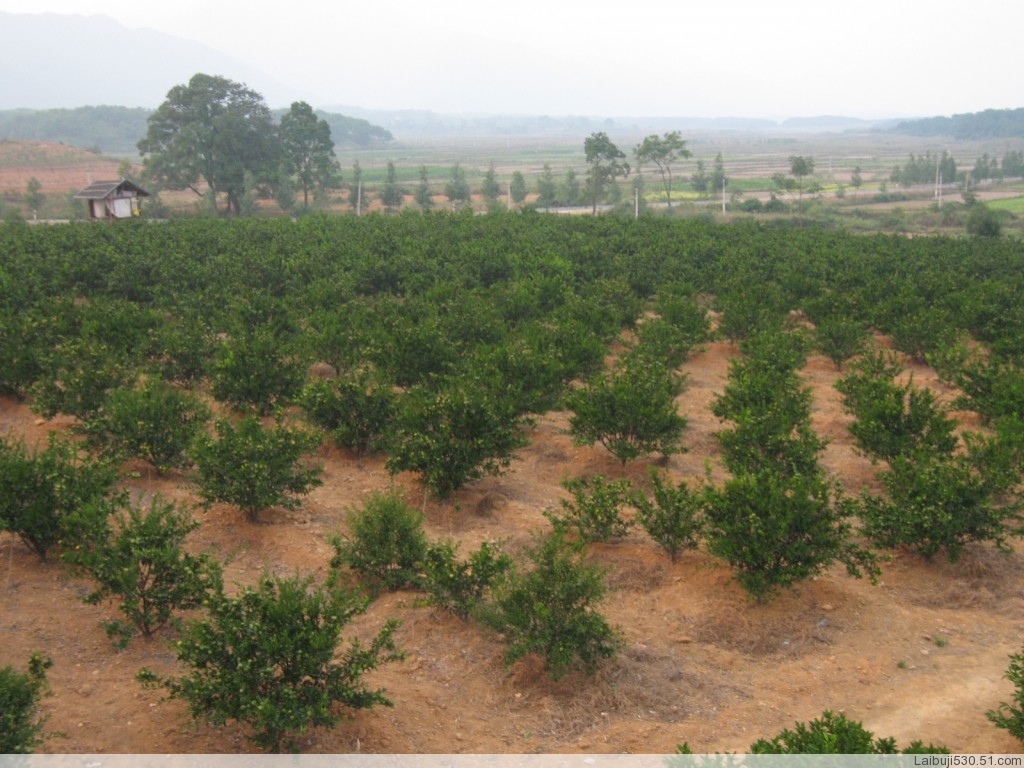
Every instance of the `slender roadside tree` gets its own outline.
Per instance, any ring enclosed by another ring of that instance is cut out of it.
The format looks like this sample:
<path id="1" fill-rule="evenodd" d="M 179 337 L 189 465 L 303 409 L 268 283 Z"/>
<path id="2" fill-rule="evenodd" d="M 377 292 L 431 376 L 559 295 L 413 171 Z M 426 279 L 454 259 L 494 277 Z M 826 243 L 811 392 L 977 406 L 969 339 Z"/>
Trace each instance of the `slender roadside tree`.
<path id="1" fill-rule="evenodd" d="M 550 164 L 545 163 L 541 177 L 537 181 L 537 207 L 549 208 L 556 204 L 557 196 L 557 187 Z"/>
<path id="2" fill-rule="evenodd" d="M 494 162 L 492 161 L 484 175 L 484 178 L 481 190 L 484 197 L 490 204 L 496 202 L 501 192 L 501 187 L 499 181 L 498 183 Z"/>
<path id="3" fill-rule="evenodd" d="M 512 201 L 517 204 L 521 204 L 526 200 L 527 194 L 527 187 L 525 179 L 521 171 L 516 170 L 512 175 L 510 183 L 510 193 Z"/>
<path id="4" fill-rule="evenodd" d="M 294 102 L 289 112 L 281 118 L 279 133 L 286 172 L 295 178 L 303 194 L 303 207 L 308 209 L 310 191 L 331 187 L 339 166 L 334 157 L 334 145 L 329 124 L 323 119 L 318 117 L 307 102 Z"/>
<path id="5" fill-rule="evenodd" d="M 348 186 L 349 192 L 349 205 L 352 210 L 356 211 L 357 215 L 361 212 L 362 204 L 364 199 L 364 193 L 362 187 L 362 170 L 358 160 L 353 163 L 352 180 Z"/>
<path id="6" fill-rule="evenodd" d="M 592 212 L 596 214 L 598 201 L 604 194 L 609 185 L 619 177 L 629 176 L 630 166 L 625 161 L 625 155 L 609 138 L 605 132 L 594 132 L 584 142 L 585 157 L 589 167 L 587 183 L 592 205 Z"/>
<path id="7" fill-rule="evenodd" d="M 648 136 L 636 147 L 635 152 L 638 164 L 652 162 L 658 168 L 665 191 L 668 207 L 671 208 L 671 193 L 673 180 L 672 165 L 676 160 L 692 157 L 692 152 L 686 148 L 686 143 L 678 131 L 669 131 L 662 136 L 652 135 Z"/>
<path id="8" fill-rule="evenodd" d="M 431 195 L 428 171 L 425 165 L 421 165 L 419 171 L 419 183 L 414 194 L 415 203 L 425 210 L 430 208 L 434 205 Z"/>
<path id="9" fill-rule="evenodd" d="M 469 204 L 471 200 L 471 191 L 465 176 L 465 172 L 457 162 L 451 169 L 449 182 L 445 184 L 444 192 L 454 207 L 463 204 Z"/>
<path id="10" fill-rule="evenodd" d="M 34 218 L 37 218 L 39 209 L 41 209 L 45 201 L 45 195 L 42 191 L 42 184 L 36 177 L 32 176 L 28 181 L 26 187 L 26 192 L 24 196 L 25 203 L 32 212 Z"/>
<path id="11" fill-rule="evenodd" d="M 403 191 L 397 179 L 397 171 L 393 161 L 387 161 L 385 181 L 381 191 L 380 199 L 386 207 L 389 212 L 401 206 L 403 199 Z"/>

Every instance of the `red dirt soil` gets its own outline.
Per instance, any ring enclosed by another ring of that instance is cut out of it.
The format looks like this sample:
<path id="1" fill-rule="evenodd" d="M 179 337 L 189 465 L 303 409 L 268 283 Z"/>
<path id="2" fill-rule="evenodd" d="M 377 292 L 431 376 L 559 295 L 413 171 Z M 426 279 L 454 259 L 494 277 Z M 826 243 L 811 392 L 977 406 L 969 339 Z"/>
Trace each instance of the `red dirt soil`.
<path id="1" fill-rule="evenodd" d="M 394 593 L 377 600 L 345 635 L 371 636 L 389 617 L 403 621 L 396 637 L 407 658 L 371 673 L 371 685 L 385 687 L 395 706 L 360 712 L 334 729 L 317 729 L 299 739 L 300 750 L 315 753 L 388 753 L 671 752 L 684 741 L 696 752 L 743 751 L 755 740 L 831 709 L 861 722 L 878 736 L 894 736 L 902 747 L 914 739 L 942 744 L 959 753 L 1019 752 L 1021 744 L 986 720 L 984 712 L 1009 699 L 1008 657 L 1024 646 L 1024 547 L 1007 556 L 989 545 L 972 545 L 959 563 L 927 562 L 906 552 L 892 552 L 879 585 L 849 578 L 841 566 L 765 605 L 754 605 L 731 579 L 731 570 L 704 553 L 686 553 L 675 565 L 640 531 L 620 543 L 593 547 L 592 557 L 607 568 L 611 591 L 601 610 L 625 635 L 625 650 L 594 677 L 576 674 L 552 683 L 534 658 L 505 668 L 502 642 L 487 631 L 420 605 L 417 593 Z M 42 564 L 11 534 L 0 534 L 0 662 L 22 669 L 34 650 L 52 656 L 45 751 L 68 753 L 223 753 L 251 751 L 244 725 L 212 727 L 189 720 L 184 705 L 139 686 L 134 676 L 144 665 L 163 675 L 177 671 L 169 635 L 116 652 L 99 624 L 117 616 L 113 606 L 92 607 L 80 601 L 89 586 L 56 563 Z M 416 507 L 424 497 L 412 477 L 389 478 L 380 459 L 354 459 L 335 449 L 323 448 L 323 484 L 294 512 L 271 510 L 258 526 L 227 505 L 196 513 L 202 523 L 191 544 L 225 560 L 227 583 L 252 583 L 264 570 L 325 576 L 331 552 L 326 537 L 342 529 L 345 511 L 369 492 L 399 484 Z M 426 503 L 428 536 L 457 538 L 465 551 L 485 540 L 502 540 L 516 553 L 549 525 L 541 513 L 567 495 L 559 483 L 565 477 L 599 473 L 647 484 L 645 461 L 622 467 L 607 451 L 573 446 L 564 413 L 541 416 L 507 475 L 478 482 L 447 504 Z M 710 459 L 713 477 L 720 478 L 711 403 L 726 381 L 733 345 L 712 342 L 684 366 L 689 384 L 678 404 L 691 423 L 684 441 L 689 450 L 666 465 L 672 481 L 700 481 Z M 875 483 L 876 467 L 855 452 L 833 383 L 838 375 L 827 359 L 813 356 L 803 374 L 814 395 L 814 425 L 829 442 L 822 461 L 850 494 Z M 69 420 L 39 421 L 24 405 L 0 399 L 0 433 L 24 434 L 30 442 L 70 426 Z M 143 465 L 131 464 L 139 476 L 126 482 L 134 493 L 195 501 L 196 494 L 183 477 L 159 479 Z M 955 394 L 926 368 L 914 366 L 914 380 L 950 400 Z"/>
<path id="2" fill-rule="evenodd" d="M 13 200 L 25 193 L 29 179 L 36 178 L 40 183 L 42 193 L 55 194 L 81 190 L 95 181 L 119 179 L 120 159 L 94 153 L 74 146 L 50 142 L 24 142 L 0 141 L 0 193 Z"/>

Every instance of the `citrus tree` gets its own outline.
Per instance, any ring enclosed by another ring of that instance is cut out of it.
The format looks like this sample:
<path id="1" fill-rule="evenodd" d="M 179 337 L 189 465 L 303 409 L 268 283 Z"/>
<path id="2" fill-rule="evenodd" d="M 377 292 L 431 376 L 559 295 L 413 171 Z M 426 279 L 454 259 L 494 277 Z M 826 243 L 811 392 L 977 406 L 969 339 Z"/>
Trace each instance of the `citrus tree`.
<path id="1" fill-rule="evenodd" d="M 256 522 L 261 511 L 273 506 L 296 508 L 302 497 L 321 484 L 319 466 L 309 466 L 304 463 L 304 456 L 315 450 L 319 443 L 318 437 L 308 432 L 290 428 L 279 422 L 266 428 L 258 417 L 250 415 L 235 423 L 228 418 L 216 422 L 216 437 L 201 434 L 193 449 L 192 456 L 197 466 L 200 496 L 207 505 L 222 502 L 239 506 L 251 522 Z"/>
<path id="2" fill-rule="evenodd" d="M 250 738 L 257 746 L 275 752 L 294 746 L 294 738 L 311 727 L 335 725 L 343 716 L 337 705 L 352 710 L 392 704 L 383 691 L 370 689 L 361 677 L 381 665 L 402 658 L 392 636 L 398 623 L 389 621 L 366 646 L 354 639 L 343 648 L 341 630 L 366 608 L 367 602 L 340 591 L 315 587 L 309 578 L 282 579 L 266 575 L 255 588 L 245 588 L 236 598 L 220 594 L 210 602 L 209 617 L 189 624 L 177 646 L 178 659 L 190 668 L 182 677 L 160 678 L 146 669 L 139 674 L 142 683 L 166 687 L 172 697 L 185 700 L 192 715 L 218 725 L 234 720 L 251 726 Z"/>

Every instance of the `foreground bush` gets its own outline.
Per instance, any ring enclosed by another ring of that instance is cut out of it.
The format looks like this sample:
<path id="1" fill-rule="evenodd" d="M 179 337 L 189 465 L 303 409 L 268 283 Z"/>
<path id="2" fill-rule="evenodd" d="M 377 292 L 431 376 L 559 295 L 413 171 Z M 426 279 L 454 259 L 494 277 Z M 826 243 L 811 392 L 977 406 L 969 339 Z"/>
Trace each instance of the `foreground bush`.
<path id="1" fill-rule="evenodd" d="M 221 589 L 221 573 L 219 565 L 208 557 L 189 554 L 182 549 L 186 536 L 198 526 L 186 509 L 156 498 L 147 511 L 132 507 L 115 511 L 113 529 L 107 537 L 94 545 L 72 552 L 67 558 L 96 582 L 96 588 L 84 598 L 87 603 L 96 604 L 108 598 L 119 602 L 118 608 L 128 622 L 114 621 L 106 625 L 107 634 L 121 647 L 137 632 L 148 638 L 169 623 L 175 623 L 175 612 L 201 606 L 209 595 Z"/>
<path id="2" fill-rule="evenodd" d="M 759 331 L 743 342 L 743 356 L 731 361 L 728 383 L 712 405 L 712 413 L 721 420 L 733 422 L 733 426 L 722 430 L 716 435 L 722 447 L 723 462 L 733 474 L 772 472 L 786 477 L 811 476 L 819 473 L 818 456 L 825 446 L 811 425 L 811 392 L 796 373 L 806 360 L 808 342 L 803 334 L 778 331 Z"/>
<path id="3" fill-rule="evenodd" d="M 586 387 L 574 390 L 566 398 L 566 406 L 574 412 L 570 419 L 570 428 L 576 443 L 582 445 L 601 444 L 623 463 L 642 455 L 656 453 L 666 457 L 680 450 L 680 441 L 688 421 L 678 413 L 675 399 L 683 390 L 683 380 L 662 362 L 638 355 L 629 355 L 618 369 L 592 379 Z"/>
<path id="4" fill-rule="evenodd" d="M 0 667 L 0 754 L 29 754 L 42 743 L 41 732 L 43 721 L 39 714 L 39 703 L 46 690 L 45 670 L 51 666 L 51 660 L 35 652 L 30 659 L 26 673 L 18 673 L 10 666 Z"/>
<path id="5" fill-rule="evenodd" d="M 596 609 L 606 592 L 603 570 L 583 562 L 581 546 L 568 543 L 561 535 L 555 533 L 539 541 L 526 553 L 533 567 L 514 574 L 496 588 L 494 603 L 484 620 L 505 636 L 508 648 L 505 658 L 508 665 L 534 652 L 542 657 L 552 678 L 557 679 L 573 669 L 594 673 L 601 662 L 616 655 L 620 642 L 619 634 Z"/>
<path id="6" fill-rule="evenodd" d="M 372 589 L 396 590 L 419 586 L 421 581 L 420 571 L 427 549 L 422 515 L 408 506 L 397 491 L 386 493 L 375 492 L 366 499 L 361 507 L 350 508 L 347 513 L 348 536 L 331 539 L 336 554 L 331 561 L 332 569 L 349 568 L 363 582 Z"/>
<path id="7" fill-rule="evenodd" d="M 872 578 L 878 573 L 875 558 L 852 541 L 851 506 L 842 502 L 836 490 L 820 476 L 790 477 L 766 471 L 755 474 L 743 474 L 727 481 L 722 488 L 710 488 L 706 491 L 704 511 L 708 551 L 736 568 L 736 580 L 755 599 L 763 601 L 782 589 L 819 574 L 836 562 L 842 562 L 851 576 L 859 577 L 866 571 Z"/>
<path id="8" fill-rule="evenodd" d="M 965 452 L 949 455 L 923 449 L 896 458 L 881 476 L 888 493 L 888 499 L 863 494 L 857 512 L 864 525 L 864 532 L 880 546 L 891 548 L 904 545 L 928 559 L 943 551 L 951 562 L 956 561 L 969 542 L 991 542 L 1005 549 L 1007 538 L 1024 534 L 1024 518 L 1014 492 L 1019 483 L 1020 469 L 1012 469 L 1012 448 L 999 440 L 968 436 Z"/>
<path id="9" fill-rule="evenodd" d="M 1011 703 L 1002 702 L 998 709 L 988 711 L 985 716 L 998 727 L 1006 730 L 1023 744 L 1024 742 L 1024 652 L 1011 656 L 1006 678 L 1015 685 L 1015 691 L 1011 699 Z"/>
<path id="10" fill-rule="evenodd" d="M 606 481 L 602 474 L 591 477 L 581 477 L 564 480 L 561 485 L 572 494 L 572 500 L 561 499 L 561 513 L 550 509 L 544 513 L 557 531 L 563 533 L 573 530 L 586 542 L 605 542 L 624 537 L 630 530 L 632 523 L 622 517 L 621 510 L 628 500 L 631 484 L 629 480 Z"/>
<path id="11" fill-rule="evenodd" d="M 29 450 L 23 441 L 0 440 L 0 530 L 7 530 L 15 534 L 43 561 L 55 547 L 63 543 L 76 544 L 92 535 L 97 528 L 102 529 L 108 510 L 106 502 L 118 475 L 110 462 L 93 458 L 81 453 L 74 445 L 51 434 L 47 447 L 42 450 Z"/>
<path id="12" fill-rule="evenodd" d="M 930 389 L 917 388 L 911 381 L 901 386 L 892 380 L 900 371 L 894 360 L 879 355 L 867 357 L 851 366 L 852 371 L 836 382 L 836 389 L 844 395 L 844 409 L 857 419 L 849 428 L 859 447 L 871 458 L 891 461 L 900 456 L 924 448 L 948 454 L 956 448 L 955 423 L 947 414 Z"/>
<path id="13" fill-rule="evenodd" d="M 302 364 L 282 353 L 282 341 L 270 332 L 260 329 L 230 337 L 219 350 L 212 365 L 210 376 L 212 393 L 215 398 L 239 410 L 267 415 L 277 407 L 286 405 L 298 395 L 302 387 L 304 373 Z"/>
<path id="14" fill-rule="evenodd" d="M 188 451 L 210 416 L 210 411 L 193 393 L 180 390 L 158 379 L 151 379 L 136 389 L 126 388 L 114 390 L 105 401 L 103 408 L 86 423 L 85 430 L 91 443 L 123 456 L 142 459 L 150 463 L 160 473 L 189 466 Z"/>
<path id="15" fill-rule="evenodd" d="M 468 620 L 495 584 L 512 569 L 512 559 L 495 545 L 485 541 L 467 560 L 459 560 L 457 545 L 450 542 L 443 542 L 429 547 L 425 555 L 423 566 L 424 576 L 424 587 L 427 591 L 429 604 L 453 614 L 463 620 Z"/>
<path id="16" fill-rule="evenodd" d="M 785 729 L 772 739 L 759 739 L 748 748 L 747 754 L 802 754 L 806 755 L 833 754 L 848 755 L 863 754 L 948 754 L 949 749 L 931 744 L 925 745 L 920 741 L 915 741 L 898 752 L 895 738 L 877 738 L 858 721 L 849 720 L 842 714 L 837 714 L 826 710 L 821 717 L 806 724 L 798 721 L 793 730 Z M 677 746 L 676 753 L 689 755 L 693 753 L 687 742 Z"/>
<path id="17" fill-rule="evenodd" d="M 499 474 L 510 465 L 515 451 L 527 444 L 523 435 L 524 418 L 516 412 L 513 401 L 498 397 L 483 384 L 468 376 L 448 383 L 440 390 L 434 391 L 422 386 L 411 389 L 402 397 L 395 429 L 391 435 L 387 468 L 393 474 L 403 471 L 419 472 L 424 486 L 438 499 L 445 499 L 469 482 L 490 474 Z"/>
<path id="18" fill-rule="evenodd" d="M 235 423 L 227 419 L 216 422 L 217 439 L 203 434 L 196 442 L 192 455 L 198 469 L 200 495 L 206 504 L 222 502 L 239 506 L 251 522 L 257 522 L 260 511 L 276 505 L 294 509 L 300 503 L 299 498 L 321 484 L 319 467 L 304 466 L 303 457 L 318 446 L 319 440 L 309 433 L 289 428 L 279 422 L 274 427 L 264 427 L 259 418 L 253 415 Z"/>
<path id="19" fill-rule="evenodd" d="M 173 698 L 185 699 L 192 715 L 219 726 L 233 719 L 252 727 L 251 740 L 259 747 L 277 752 L 294 746 L 294 738 L 312 727 L 335 725 L 342 717 L 336 704 L 352 710 L 392 704 L 382 690 L 370 690 L 361 679 L 363 674 L 402 657 L 391 637 L 398 624 L 389 621 L 366 647 L 354 639 L 339 653 L 341 629 L 366 608 L 366 602 L 342 592 L 313 587 L 309 579 L 265 577 L 255 589 L 247 588 L 235 599 L 221 595 L 211 602 L 209 618 L 189 625 L 177 646 L 178 659 L 191 669 L 182 677 L 161 679 L 144 669 L 139 676 L 143 684 L 165 686 Z"/>
<path id="20" fill-rule="evenodd" d="M 632 494 L 630 502 L 637 511 L 637 520 L 654 541 L 666 552 L 674 564 L 680 554 L 688 550 L 696 549 L 700 542 L 704 531 L 703 509 L 703 493 L 691 491 L 684 481 L 674 487 L 653 468 L 650 472 L 654 499 L 648 499 L 645 495 L 638 493 Z"/>
<path id="21" fill-rule="evenodd" d="M 301 403 L 309 418 L 316 426 L 325 431 L 337 446 L 351 450 L 358 456 L 378 451 L 383 447 L 383 439 L 389 428 L 396 412 L 396 397 L 391 387 L 380 381 L 367 371 L 357 371 L 329 381 L 316 381 L 306 386 L 301 395 Z"/>
<path id="22" fill-rule="evenodd" d="M 786 729 L 770 740 L 760 739 L 751 745 L 749 754 L 914 754 L 949 753 L 947 749 L 929 744 L 925 746 L 919 741 L 912 742 L 907 748 L 898 751 L 895 738 L 877 738 L 858 721 L 849 720 L 842 714 L 825 711 L 821 717 L 806 724 L 798 722 L 793 730 Z"/>

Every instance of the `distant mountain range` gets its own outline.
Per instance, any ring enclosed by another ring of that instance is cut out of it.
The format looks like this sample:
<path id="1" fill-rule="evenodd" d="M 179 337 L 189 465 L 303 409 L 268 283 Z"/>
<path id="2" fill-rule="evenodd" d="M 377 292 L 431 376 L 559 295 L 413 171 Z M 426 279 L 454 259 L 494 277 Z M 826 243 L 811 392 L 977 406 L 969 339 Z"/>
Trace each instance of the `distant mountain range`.
<path id="1" fill-rule="evenodd" d="M 92 105 L 156 108 L 174 85 L 185 83 L 197 72 L 221 75 L 243 83 L 261 93 L 271 107 L 287 107 L 294 101 L 312 99 L 269 75 L 202 44 L 152 30 L 128 28 L 108 17 L 47 14 L 20 14 L 0 13 L 0 71 L 4 74 L 0 89 L 0 109 L 37 109 L 70 108 Z"/>

